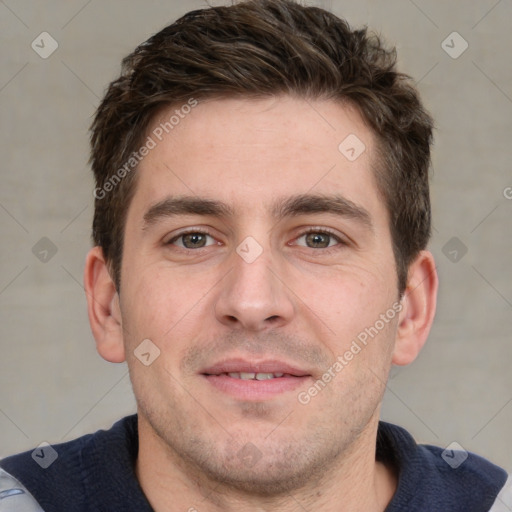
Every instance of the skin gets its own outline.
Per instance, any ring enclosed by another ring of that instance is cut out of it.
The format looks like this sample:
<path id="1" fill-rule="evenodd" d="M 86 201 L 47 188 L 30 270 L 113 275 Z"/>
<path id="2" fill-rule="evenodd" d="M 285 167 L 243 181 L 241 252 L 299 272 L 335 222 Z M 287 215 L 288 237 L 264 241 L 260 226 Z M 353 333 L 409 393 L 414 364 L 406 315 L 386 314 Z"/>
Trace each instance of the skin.
<path id="1" fill-rule="evenodd" d="M 427 337 L 435 311 L 437 280 L 432 254 L 423 250 L 410 267 L 406 293 L 400 298 L 386 210 L 374 180 L 375 155 L 373 135 L 353 108 L 331 101 L 307 101 L 287 96 L 269 99 L 218 99 L 200 103 L 139 165 L 136 191 L 128 209 L 119 295 L 110 276 L 100 248 L 90 250 L 84 271 L 90 320 L 99 353 L 109 362 L 127 361 L 138 406 L 140 447 L 135 474 L 155 511 L 174 510 L 230 511 L 294 510 L 345 511 L 384 511 L 397 486 L 395 471 L 375 461 L 376 432 L 386 380 L 392 364 L 407 364 L 415 359 Z M 298 387 L 266 397 L 255 395 L 234 396 L 214 386 L 201 371 L 228 357 L 256 363 L 278 359 L 304 371 Z M 366 214 L 367 218 L 326 211 L 276 215 L 275 204 L 306 194 L 342 197 Z M 337 357 L 349 350 L 353 340 L 401 300 L 401 311 L 340 371 L 331 370 Z M 174 197 L 218 201 L 226 207 L 221 216 L 210 213 L 163 214 L 152 206 Z M 337 148 L 350 133 L 364 142 L 366 150 L 352 163 Z M 145 338 L 161 350 L 158 358 L 147 367 L 133 353 Z M 256 241 L 262 253 L 248 264 L 236 250 L 248 236 Z M 305 405 L 297 397 L 316 383 L 330 369 L 335 376 Z M 183 239 L 183 231 L 208 233 Z"/>

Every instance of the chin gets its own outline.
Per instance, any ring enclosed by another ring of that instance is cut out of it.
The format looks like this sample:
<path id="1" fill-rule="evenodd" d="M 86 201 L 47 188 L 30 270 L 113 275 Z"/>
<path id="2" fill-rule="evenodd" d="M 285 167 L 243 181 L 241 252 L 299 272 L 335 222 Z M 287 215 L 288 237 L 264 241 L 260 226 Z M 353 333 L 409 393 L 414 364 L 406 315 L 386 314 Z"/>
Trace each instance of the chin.
<path id="1" fill-rule="evenodd" d="M 211 440 L 207 441 L 203 438 L 192 438 L 180 446 L 181 457 L 187 461 L 190 468 L 196 476 L 201 475 L 209 482 L 232 489 L 236 489 L 242 493 L 262 497 L 273 497 L 286 496 L 295 491 L 320 480 L 325 470 L 334 463 L 339 451 L 329 443 L 321 445 L 316 435 L 314 440 L 303 439 L 292 442 L 283 439 L 275 440 L 272 444 L 268 441 L 255 441 L 259 447 L 247 440 L 241 442 L 231 438 L 224 441 L 224 446 Z"/>

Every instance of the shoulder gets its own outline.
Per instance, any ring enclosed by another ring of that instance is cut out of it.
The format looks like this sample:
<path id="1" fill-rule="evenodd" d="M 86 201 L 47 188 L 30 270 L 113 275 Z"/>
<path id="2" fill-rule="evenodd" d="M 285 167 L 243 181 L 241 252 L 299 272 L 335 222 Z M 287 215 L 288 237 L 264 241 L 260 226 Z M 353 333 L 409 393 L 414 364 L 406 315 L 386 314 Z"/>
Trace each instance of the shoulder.
<path id="1" fill-rule="evenodd" d="M 384 459 L 393 464 L 397 469 L 399 481 L 396 493 L 387 512 L 409 511 L 438 510 L 469 512 L 488 512 L 496 501 L 507 480 L 507 472 L 482 457 L 466 451 L 459 445 L 451 445 L 444 449 L 436 446 L 417 444 L 409 433 L 399 427 L 382 422 L 379 426 L 378 443 L 378 451 Z"/>
<path id="2" fill-rule="evenodd" d="M 102 462 L 112 456 L 113 461 L 123 459 L 119 464 L 127 465 L 124 459 L 129 459 L 132 455 L 131 450 L 138 448 L 132 446 L 136 437 L 136 415 L 119 420 L 111 429 L 98 431 L 65 443 L 50 445 L 45 443 L 32 450 L 0 460 L 0 467 L 5 478 L 11 478 L 13 485 L 32 495 L 43 511 L 64 510 L 72 512 L 81 510 L 80 505 L 88 502 L 88 495 L 95 484 L 95 480 L 101 480 L 105 475 L 98 474 L 98 468 L 106 472 L 113 469 Z"/>
<path id="3" fill-rule="evenodd" d="M 26 488 L 15 478 L 4 470 L 0 468 L 0 512 L 6 512 L 16 510 L 22 510 L 26 512 L 45 512 L 41 508 L 38 503 Z"/>
<path id="4" fill-rule="evenodd" d="M 505 485 L 501 490 L 489 512 L 510 512 L 512 509 L 512 475 L 510 475 L 507 480 Z"/>

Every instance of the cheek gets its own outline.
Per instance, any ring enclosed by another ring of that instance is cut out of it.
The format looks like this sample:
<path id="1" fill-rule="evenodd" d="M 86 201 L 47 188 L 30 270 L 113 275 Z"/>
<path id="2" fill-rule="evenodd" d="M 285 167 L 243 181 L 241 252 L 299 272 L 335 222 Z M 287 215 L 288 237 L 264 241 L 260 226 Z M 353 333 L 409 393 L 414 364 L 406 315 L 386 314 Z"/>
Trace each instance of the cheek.
<path id="1" fill-rule="evenodd" d="M 311 321 L 315 324 L 312 329 L 318 336 L 318 330 L 323 329 L 325 337 L 319 335 L 337 365 L 331 367 L 331 372 L 335 374 L 332 400 L 354 402 L 354 406 L 359 400 L 373 403 L 381 397 L 390 367 L 399 315 L 396 309 L 398 294 L 394 281 L 387 282 L 376 275 L 363 279 L 352 279 L 346 278 L 331 279 L 322 290 L 310 294 L 311 302 L 307 304 L 321 318 L 322 322 L 310 313 Z"/>
<path id="2" fill-rule="evenodd" d="M 208 301 L 204 299 L 206 288 L 205 280 L 190 279 L 184 272 L 149 265 L 145 268 L 134 272 L 132 279 L 127 278 L 122 286 L 121 308 L 125 333 L 125 344 L 133 348 L 144 339 L 150 339 L 159 347 L 162 352 L 175 354 L 184 350 L 195 337 L 199 336 L 202 326 L 206 325 L 208 311 Z"/>
<path id="3" fill-rule="evenodd" d="M 382 314 L 386 314 L 398 299 L 398 294 L 394 277 L 386 277 L 378 271 L 351 267 L 346 267 L 334 269 L 325 269 L 313 276 L 302 275 L 302 285 L 296 293 L 299 298 L 304 304 L 303 313 L 324 327 L 329 338 L 337 340 L 340 350 L 361 332 L 378 322 Z M 389 331 L 388 325 L 395 315 L 389 314 L 386 318 L 386 329 L 379 323 L 379 331 Z"/>
<path id="4" fill-rule="evenodd" d="M 335 363 L 330 367 L 335 376 L 332 380 L 334 384 L 331 399 L 339 404 L 340 410 L 344 407 L 354 410 L 360 410 L 368 408 L 368 414 L 373 413 L 373 409 L 380 401 L 384 392 L 391 364 L 398 317 L 391 318 L 392 312 L 384 321 L 379 316 L 392 309 L 383 309 L 384 313 L 366 315 L 362 314 L 352 322 L 343 325 L 339 323 L 339 328 L 345 331 L 337 336 L 331 347 Z"/>
<path id="5" fill-rule="evenodd" d="M 157 274 L 155 275 L 147 269 L 143 270 L 132 270 L 131 275 L 124 274 L 121 286 L 121 308 L 126 345 L 135 345 L 145 339 L 150 339 L 158 345 L 166 326 L 172 324 L 174 317 L 173 312 L 175 310 L 172 292 L 164 284 Z"/>

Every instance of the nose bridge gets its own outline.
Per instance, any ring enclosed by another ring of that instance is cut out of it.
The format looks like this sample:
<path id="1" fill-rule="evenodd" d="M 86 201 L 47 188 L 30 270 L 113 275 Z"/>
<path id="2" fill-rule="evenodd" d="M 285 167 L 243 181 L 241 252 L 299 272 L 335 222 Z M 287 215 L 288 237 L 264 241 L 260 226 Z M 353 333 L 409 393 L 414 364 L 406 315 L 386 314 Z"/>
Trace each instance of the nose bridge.
<path id="1" fill-rule="evenodd" d="M 220 322 L 233 326 L 238 326 L 253 330 L 260 330 L 270 326 L 275 327 L 283 325 L 290 320 L 294 309 L 288 292 L 277 276 L 278 257 L 272 253 L 269 244 L 262 245 L 251 237 L 247 237 L 238 246 L 232 256 L 232 270 L 226 279 L 216 305 L 216 313 Z"/>

